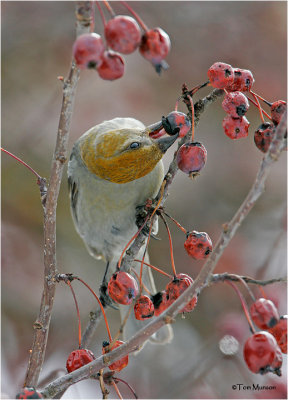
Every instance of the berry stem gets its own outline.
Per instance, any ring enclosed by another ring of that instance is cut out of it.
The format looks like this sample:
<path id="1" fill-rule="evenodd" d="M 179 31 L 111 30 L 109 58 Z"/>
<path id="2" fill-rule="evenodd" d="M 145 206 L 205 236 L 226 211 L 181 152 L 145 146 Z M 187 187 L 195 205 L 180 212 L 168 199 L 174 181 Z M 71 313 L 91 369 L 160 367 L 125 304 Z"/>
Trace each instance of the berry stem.
<path id="1" fill-rule="evenodd" d="M 176 269 L 174 261 L 173 250 L 173 246 L 172 239 L 169 227 L 163 215 L 161 213 L 160 216 L 163 221 L 167 231 L 169 240 L 170 253 L 171 259 L 172 268 L 174 276 L 175 278 L 176 276 Z"/>
<path id="2" fill-rule="evenodd" d="M 249 101 L 258 108 L 258 104 L 253 100 L 251 99 L 247 96 L 246 96 Z M 263 114 L 269 119 L 272 120 L 271 116 L 262 109 Z"/>
<path id="3" fill-rule="evenodd" d="M 165 216 L 166 216 L 172 220 L 181 231 L 185 234 L 187 234 L 187 230 L 177 221 L 171 216 L 165 212 L 164 211 Z"/>
<path id="4" fill-rule="evenodd" d="M 105 28 L 106 24 L 106 21 L 105 16 L 102 9 L 100 5 L 100 2 L 98 1 L 96 1 L 96 4 L 100 14 L 101 18 L 104 28 Z"/>
<path id="5" fill-rule="evenodd" d="M 267 299 L 267 296 L 263 288 L 264 287 L 258 286 L 263 298 Z"/>
<path id="6" fill-rule="evenodd" d="M 9 155 L 23 165 L 27 168 L 37 177 L 38 181 L 42 179 L 41 177 L 34 169 L 21 159 L 12 153 L 1 147 L 0 146 L 1 151 Z"/>
<path id="7" fill-rule="evenodd" d="M 251 93 L 253 96 L 257 104 L 257 105 L 260 115 L 262 122 L 262 123 L 266 123 L 265 122 L 263 115 L 263 111 L 261 107 L 257 96 L 252 92 Z"/>
<path id="8" fill-rule="evenodd" d="M 100 307 L 104 318 L 107 331 L 109 339 L 109 342 L 112 342 L 112 338 L 108 322 L 104 308 L 100 300 L 96 294 L 93 290 L 85 281 L 80 278 L 76 276 L 73 276 L 73 278 L 78 280 L 87 287 L 96 299 Z"/>
<path id="9" fill-rule="evenodd" d="M 233 287 L 233 288 L 236 292 L 241 302 L 242 307 L 244 311 L 245 315 L 251 330 L 253 334 L 255 333 L 255 329 L 253 325 L 252 321 L 249 314 L 248 307 L 244 298 L 242 294 L 234 283 L 230 281 L 226 281 L 229 285 Z"/>
<path id="10" fill-rule="evenodd" d="M 139 282 L 140 282 L 140 277 L 137 272 L 134 268 L 131 268 L 131 272 L 133 272 Z M 151 295 L 151 293 L 144 283 L 142 281 L 141 285 L 143 288 L 147 293 L 147 294 Z M 142 294 L 140 290 L 140 295 Z M 141 260 L 140 262 L 142 262 Z"/>
<path id="11" fill-rule="evenodd" d="M 174 278 L 172 276 L 161 269 L 154 266 L 144 261 L 143 264 L 147 266 L 164 275 L 170 278 L 170 279 Z M 141 260 L 135 259 L 133 260 L 137 262 L 142 262 Z"/>
<path id="12" fill-rule="evenodd" d="M 130 245 L 137 237 L 149 219 L 150 217 L 148 214 L 144 222 L 141 227 L 140 227 L 136 233 L 129 241 L 124 248 L 122 252 L 117 265 L 117 269 L 120 270 L 122 260 L 127 249 Z"/>
<path id="13" fill-rule="evenodd" d="M 132 387 L 131 387 L 129 383 L 122 379 L 117 377 L 113 377 L 113 379 L 116 383 L 121 382 L 127 386 L 130 390 L 135 398 L 136 399 L 138 399 L 138 397 L 136 393 Z"/>
<path id="14" fill-rule="evenodd" d="M 119 398 L 120 399 L 124 400 L 123 399 L 123 398 L 117 386 L 117 384 L 116 384 L 114 379 L 113 378 L 112 383 L 117 394 Z"/>
<path id="15" fill-rule="evenodd" d="M 95 24 L 95 1 L 92 1 L 91 8 L 91 18 L 90 29 L 90 33 L 93 33 L 94 32 Z"/>
<path id="16" fill-rule="evenodd" d="M 256 93 L 251 90 L 250 89 L 250 93 L 254 96 L 254 95 L 265 103 L 269 106 L 271 107 L 272 103 L 268 101 Z"/>
<path id="17" fill-rule="evenodd" d="M 149 232 L 145 247 L 142 258 L 140 270 L 140 277 L 139 281 L 140 291 L 140 296 L 142 293 L 142 279 L 143 269 L 144 261 L 148 246 L 150 241 L 154 218 L 152 219 L 151 220 L 150 225 Z"/>
<path id="18" fill-rule="evenodd" d="M 144 31 L 145 32 L 149 31 L 148 30 L 148 28 L 141 18 L 139 16 L 126 1 L 121 1 L 121 2 L 135 18 Z"/>
<path id="19" fill-rule="evenodd" d="M 114 11 L 107 0 L 103 0 L 104 4 L 112 17 L 113 19 L 116 15 Z"/>
<path id="20" fill-rule="evenodd" d="M 242 277 L 238 275 L 232 274 L 231 274 L 228 276 L 234 277 L 241 282 L 248 292 L 253 302 L 257 301 L 256 300 L 254 295 L 248 285 Z"/>
<path id="21" fill-rule="evenodd" d="M 77 313 L 78 323 L 78 334 L 79 348 L 80 350 L 82 346 L 81 345 L 82 336 L 81 329 L 81 322 L 80 313 L 77 300 L 76 297 L 75 292 L 71 284 L 70 280 L 65 281 L 65 282 L 69 287 L 72 293 L 74 300 Z"/>
<path id="22" fill-rule="evenodd" d="M 192 98 L 190 95 L 187 95 L 188 98 L 190 102 L 191 106 L 191 118 L 192 132 L 191 141 L 193 144 L 194 140 L 195 123 L 194 119 L 195 121 L 194 113 L 195 115 L 194 110 L 194 106 Z"/>

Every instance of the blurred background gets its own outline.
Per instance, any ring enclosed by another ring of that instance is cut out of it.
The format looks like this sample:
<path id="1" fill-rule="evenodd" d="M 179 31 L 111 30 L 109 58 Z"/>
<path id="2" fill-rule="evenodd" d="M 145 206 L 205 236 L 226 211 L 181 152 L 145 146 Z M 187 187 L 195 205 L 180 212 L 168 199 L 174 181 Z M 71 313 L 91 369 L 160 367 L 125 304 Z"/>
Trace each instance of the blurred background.
<path id="1" fill-rule="evenodd" d="M 83 71 L 78 85 L 69 142 L 69 151 L 77 138 L 93 125 L 118 116 L 134 117 L 149 125 L 173 110 L 183 82 L 191 88 L 207 80 L 207 70 L 216 61 L 228 62 L 235 67 L 250 69 L 255 77 L 254 91 L 270 101 L 286 100 L 287 42 L 287 3 L 279 1 L 255 2 L 162 1 L 128 2 L 150 28 L 159 26 L 169 34 L 172 44 L 171 52 L 167 58 L 170 68 L 158 76 L 150 64 L 137 52 L 126 57 L 126 72 L 122 79 L 112 82 L 101 80 L 94 70 Z M 179 316 L 174 326 L 174 339 L 170 345 L 162 346 L 147 345 L 137 357 L 131 356 L 129 366 L 118 375 L 133 386 L 140 398 L 286 398 L 286 358 L 281 379 L 270 374 L 263 377 L 250 373 L 244 363 L 242 355 L 243 344 L 250 334 L 239 300 L 231 287 L 222 282 L 203 291 L 195 310 L 184 319 Z M 42 176 L 49 178 L 51 160 L 54 149 L 62 97 L 62 85 L 57 77 L 68 73 L 75 34 L 74 1 L 1 2 L 2 16 L 2 146 L 27 162 Z M 29 171 L 7 155 L 2 153 L 2 397 L 13 398 L 23 383 L 33 334 L 32 326 L 37 316 L 41 299 L 43 275 L 43 239 L 42 210 L 35 178 Z M 192 181 L 180 171 L 170 189 L 166 210 L 188 230 L 207 231 L 215 244 L 221 232 L 222 224 L 230 220 L 244 199 L 253 182 L 263 155 L 254 145 L 253 134 L 262 121 L 253 104 L 246 115 L 251 124 L 249 138 L 233 141 L 225 136 L 222 129 L 222 120 L 225 116 L 220 99 L 205 112 L 196 131 L 196 138 L 204 144 L 208 152 L 207 163 L 200 176 Z M 220 260 L 215 272 L 231 272 L 265 279 L 284 276 L 286 269 L 286 153 L 273 167 L 266 184 L 266 191 L 239 230 Z M 70 214 L 65 170 L 59 198 L 57 217 L 57 255 L 59 272 L 73 272 L 97 289 L 104 271 L 104 264 L 91 258 L 74 228 Z M 67 356 L 77 345 L 77 318 L 70 290 L 63 284 L 58 284 L 46 356 L 41 379 L 45 379 L 53 369 L 64 375 Z M 195 278 L 203 263 L 190 259 L 183 248 L 184 234 L 171 224 L 177 270 Z M 159 241 L 152 241 L 149 252 L 152 264 L 171 272 L 167 234 L 160 225 Z M 66 391 L 65 398 L 101 398 L 98 382 L 84 381 Z M 84 326 L 96 304 L 88 291 L 79 284 L 74 283 Z M 278 283 L 265 288 L 265 295 L 275 301 L 281 314 L 286 314 L 286 285 Z M 96 355 L 100 355 L 102 342 L 107 336 L 102 323 L 90 347 Z M 254 383 L 274 386 L 273 390 L 232 390 L 232 384 L 252 385 Z M 119 325 L 118 312 L 108 309 L 112 332 L 116 332 Z M 157 287 L 163 291 L 168 278 L 156 275 Z M 112 2 L 115 13 L 128 14 L 120 2 Z M 104 29 L 96 10 L 95 31 L 102 34 Z M 166 169 L 173 155 L 174 147 L 164 158 Z M 221 341 L 225 335 L 233 335 L 234 345 Z M 195 98 L 205 97 L 210 91 L 206 87 Z M 256 297 L 264 295 L 255 285 L 252 289 Z M 121 386 L 123 397 L 132 397 L 126 388 Z M 185 112 L 185 107 L 181 104 L 179 110 Z M 111 388 L 111 398 L 116 396 Z M 240 287 L 246 297 L 247 292 Z"/>

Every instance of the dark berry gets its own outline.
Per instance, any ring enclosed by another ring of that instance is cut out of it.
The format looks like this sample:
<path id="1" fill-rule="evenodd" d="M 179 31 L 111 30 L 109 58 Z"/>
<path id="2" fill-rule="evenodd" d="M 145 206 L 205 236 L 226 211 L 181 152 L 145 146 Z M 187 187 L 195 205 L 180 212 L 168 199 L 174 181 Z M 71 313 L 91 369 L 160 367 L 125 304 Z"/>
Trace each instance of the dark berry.
<path id="1" fill-rule="evenodd" d="M 68 372 L 69 373 L 78 369 L 94 360 L 95 358 L 94 354 L 89 350 L 85 349 L 78 349 L 73 351 L 72 351 L 68 357 L 66 364 L 66 368 Z"/>
<path id="2" fill-rule="evenodd" d="M 283 353 L 287 354 L 287 315 L 283 316 L 281 316 L 279 321 L 274 327 L 269 329 L 269 332 L 274 336 L 276 340 L 278 345 Z"/>
<path id="3" fill-rule="evenodd" d="M 261 124 L 255 132 L 254 135 L 254 141 L 257 148 L 264 153 L 266 153 L 267 152 L 269 148 L 275 133 L 275 129 L 274 125 L 268 122 L 266 122 Z"/>
<path id="4" fill-rule="evenodd" d="M 241 117 L 245 115 L 249 107 L 249 103 L 247 97 L 242 93 L 238 91 L 234 92 L 230 92 L 226 94 L 222 103 L 222 106 L 225 112 L 232 116 L 232 117 L 237 118 Z"/>
<path id="5" fill-rule="evenodd" d="M 154 307 L 154 315 L 157 316 L 159 315 L 168 308 L 169 304 L 170 305 L 167 300 L 167 296 L 166 291 L 161 291 L 163 292 L 159 292 L 152 296 L 152 300 Z"/>
<path id="6" fill-rule="evenodd" d="M 108 368 L 111 370 L 119 372 L 120 371 L 128 365 L 129 360 L 129 356 L 127 355 L 109 365 Z M 124 344 L 124 342 L 120 340 L 117 340 L 110 346 L 109 342 L 103 342 L 102 353 L 103 355 L 108 353 L 114 349 Z"/>
<path id="7" fill-rule="evenodd" d="M 198 260 L 207 258 L 212 251 L 212 242 L 210 238 L 207 233 L 203 232 L 192 231 L 187 234 L 187 238 L 184 244 L 185 249 L 190 256 L 195 259 Z"/>
<path id="8" fill-rule="evenodd" d="M 253 321 L 257 326 L 258 328 L 266 330 L 276 325 L 279 320 L 279 315 L 276 307 L 272 301 L 264 298 L 259 298 L 251 305 L 250 310 L 251 317 Z"/>
<path id="9" fill-rule="evenodd" d="M 40 392 L 37 392 L 34 387 L 25 387 L 14 397 L 17 399 L 43 399 L 43 397 Z"/>
<path id="10" fill-rule="evenodd" d="M 168 305 L 171 305 L 189 286 L 193 283 L 193 279 L 190 276 L 186 274 L 181 273 L 176 275 L 173 279 L 166 287 L 166 291 L 167 301 Z M 192 311 L 195 307 L 197 303 L 197 296 L 195 295 L 186 305 L 184 308 L 179 311 L 180 313 Z"/>
<path id="11" fill-rule="evenodd" d="M 168 117 L 162 117 L 162 122 L 165 132 L 170 135 L 174 135 L 175 133 L 179 133 L 179 137 L 183 137 L 188 133 L 191 128 L 191 123 L 187 115 L 181 112 L 176 111 L 172 111 L 166 116 Z"/>
<path id="12" fill-rule="evenodd" d="M 199 171 L 203 168 L 206 162 L 207 158 L 207 151 L 205 147 L 201 143 L 197 142 L 192 142 L 194 143 L 189 142 L 182 145 L 179 149 L 177 155 L 177 164 L 179 168 L 185 173 L 189 174 L 190 177 L 197 175 Z"/>
<path id="13" fill-rule="evenodd" d="M 134 307 L 134 314 L 136 319 L 139 320 L 144 320 L 150 318 L 154 315 L 154 306 L 152 301 L 148 296 L 144 295 L 141 295 L 136 301 Z"/>
<path id="14" fill-rule="evenodd" d="M 281 119 L 287 108 L 287 104 L 285 101 L 279 100 L 278 100 L 271 105 L 271 114 L 272 120 L 275 125 L 278 125 Z"/>
<path id="15" fill-rule="evenodd" d="M 228 87 L 232 84 L 234 77 L 234 71 L 231 65 L 226 63 L 220 62 L 215 62 L 209 69 L 207 74 L 210 82 L 213 87 L 223 89 Z"/>
<path id="16" fill-rule="evenodd" d="M 148 60 L 156 67 L 156 71 L 159 72 L 159 67 L 161 71 L 161 63 L 166 57 L 170 51 L 171 45 L 170 39 L 167 33 L 160 28 L 155 28 L 145 32 L 142 37 L 139 49 L 140 52 L 143 57 Z"/>
<path id="17" fill-rule="evenodd" d="M 228 115 L 223 119 L 222 125 L 224 130 L 224 132 L 228 137 L 232 139 L 236 139 L 243 138 L 248 136 L 248 129 L 250 124 L 246 117 L 233 118 L 232 116 Z"/>
<path id="18" fill-rule="evenodd" d="M 79 69 L 92 68 L 96 68 L 96 67 L 100 61 L 102 55 L 104 51 L 104 45 L 102 39 L 100 35 L 95 33 L 86 33 L 88 34 L 83 34 L 79 36 L 76 40 L 73 45 L 73 56 L 77 65 Z"/>
<path id="19" fill-rule="evenodd" d="M 139 27 L 136 21 L 132 17 L 124 15 L 118 15 L 113 18 L 109 20 L 105 26 L 105 36 L 107 44 L 111 49 L 117 52 L 125 54 L 129 54 L 133 52 L 139 46 L 141 39 L 141 32 Z"/>
<path id="20" fill-rule="evenodd" d="M 233 68 L 234 76 L 233 82 L 229 85 L 226 89 L 230 91 L 242 91 L 240 92 L 248 91 L 250 90 L 254 82 L 253 74 L 250 70 L 235 68 Z"/>
<path id="21" fill-rule="evenodd" d="M 124 73 L 124 61 L 121 55 L 117 53 L 110 50 L 109 51 L 105 51 L 102 55 L 101 60 L 98 66 L 97 67 L 97 71 L 100 77 L 105 80 L 114 80 L 118 79 L 122 77 Z"/>
<path id="22" fill-rule="evenodd" d="M 138 294 L 138 285 L 135 279 L 129 274 L 123 271 L 118 271 L 112 275 L 108 284 L 108 293 L 112 300 L 113 300 L 117 303 L 127 305 L 131 304 L 132 302 Z"/>
<path id="23" fill-rule="evenodd" d="M 254 334 L 245 342 L 244 349 L 244 359 L 248 367 L 253 373 L 257 373 L 264 374 L 268 372 L 274 372 L 273 370 L 275 369 L 274 365 L 277 364 L 277 369 L 280 370 L 282 362 L 279 358 L 279 352 L 276 350 L 279 348 L 275 339 L 270 333 L 265 331 L 261 331 Z"/>

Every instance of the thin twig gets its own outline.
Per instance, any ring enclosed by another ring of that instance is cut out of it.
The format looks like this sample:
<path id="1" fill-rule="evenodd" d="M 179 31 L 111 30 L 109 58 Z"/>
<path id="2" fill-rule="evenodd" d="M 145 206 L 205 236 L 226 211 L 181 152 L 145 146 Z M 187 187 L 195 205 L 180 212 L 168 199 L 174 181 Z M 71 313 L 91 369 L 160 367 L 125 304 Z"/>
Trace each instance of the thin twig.
<path id="1" fill-rule="evenodd" d="M 55 149 L 52 162 L 51 171 L 44 212 L 44 285 L 39 314 L 34 325 L 34 337 L 24 384 L 24 386 L 37 386 L 39 376 L 44 360 L 53 305 L 55 294 L 56 282 L 54 277 L 57 272 L 56 259 L 56 211 L 57 203 L 64 166 L 67 158 L 67 146 L 72 114 L 74 100 L 76 88 L 79 77 L 79 71 L 74 62 L 72 61 L 68 77 L 64 82 L 63 91 L 63 97 L 58 129 Z M 92 10 L 90 1 L 78 1 L 76 4 L 77 35 L 88 32 L 90 27 Z"/>
<path id="2" fill-rule="evenodd" d="M 278 283 L 281 282 L 285 283 L 287 282 L 287 278 L 286 277 L 274 278 L 267 280 L 259 280 L 246 276 L 239 276 L 235 274 L 223 273 L 221 274 L 215 274 L 211 275 L 210 279 L 208 284 L 213 283 L 223 282 L 227 280 L 234 281 L 240 281 L 240 277 L 243 280 L 248 284 L 254 284 L 262 286 L 266 286 L 274 283 Z"/>

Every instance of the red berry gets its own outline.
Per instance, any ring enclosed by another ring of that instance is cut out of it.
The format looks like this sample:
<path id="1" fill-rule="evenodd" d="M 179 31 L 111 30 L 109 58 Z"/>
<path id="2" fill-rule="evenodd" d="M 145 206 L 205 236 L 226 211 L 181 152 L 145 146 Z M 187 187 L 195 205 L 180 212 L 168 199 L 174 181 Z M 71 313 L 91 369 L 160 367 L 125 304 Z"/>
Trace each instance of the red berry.
<path id="1" fill-rule="evenodd" d="M 230 91 L 242 91 L 240 92 L 248 91 L 250 90 L 254 82 L 253 74 L 250 70 L 235 68 L 233 68 L 234 73 L 234 77 L 233 81 L 226 89 Z"/>
<path id="2" fill-rule="evenodd" d="M 276 348 L 275 355 L 274 359 L 271 365 L 271 372 L 275 373 L 276 375 L 281 376 L 281 368 L 283 361 L 283 359 L 281 351 L 278 345 Z"/>
<path id="3" fill-rule="evenodd" d="M 207 233 L 203 232 L 192 231 L 187 234 L 187 238 L 184 244 L 185 249 L 190 256 L 195 259 L 198 260 L 207 258 L 212 251 L 212 242 L 210 238 Z"/>
<path id="4" fill-rule="evenodd" d="M 226 94 L 222 103 L 222 106 L 225 112 L 226 112 L 230 115 L 235 118 L 238 118 L 244 116 L 247 111 L 249 107 L 249 103 L 247 97 L 242 93 L 238 91 L 234 92 L 230 92 Z"/>
<path id="5" fill-rule="evenodd" d="M 141 39 L 141 32 L 139 27 L 136 21 L 132 17 L 124 15 L 119 15 L 109 20 L 105 26 L 105 36 L 108 46 L 115 51 L 125 54 L 129 54 L 133 52 L 139 46 Z"/>
<path id="6" fill-rule="evenodd" d="M 160 28 L 155 28 L 145 32 L 142 37 L 140 45 L 139 50 L 142 56 L 151 62 L 156 67 L 156 71 L 160 73 L 161 67 L 161 63 L 168 54 L 171 48 L 171 44 L 170 39 L 167 33 Z"/>
<path id="7" fill-rule="evenodd" d="M 274 337 L 269 333 L 265 331 L 261 331 L 254 334 L 245 342 L 244 349 L 244 359 L 248 367 L 252 372 L 257 373 L 264 374 L 268 372 L 274 372 L 275 364 L 277 364 L 277 369 L 281 368 L 282 361 L 279 357 L 279 353 L 277 350 L 278 346 L 276 341 Z"/>
<path id="8" fill-rule="evenodd" d="M 69 373 L 78 369 L 94 360 L 95 358 L 94 354 L 89 350 L 87 349 L 78 349 L 73 351 L 72 351 L 68 357 L 66 364 L 66 368 L 68 372 Z"/>
<path id="9" fill-rule="evenodd" d="M 272 141 L 275 131 L 274 125 L 268 122 L 266 122 L 261 124 L 255 132 L 254 135 L 254 141 L 257 148 L 265 154 L 268 150 Z"/>
<path id="10" fill-rule="evenodd" d="M 207 151 L 205 147 L 201 143 L 197 142 L 192 142 L 194 143 L 189 142 L 182 145 L 179 149 L 177 155 L 177 164 L 179 168 L 185 173 L 189 174 L 189 176 L 195 176 L 204 166 L 206 162 L 207 158 Z"/>
<path id="11" fill-rule="evenodd" d="M 279 320 L 279 315 L 276 307 L 272 301 L 264 298 L 260 298 L 251 305 L 250 310 L 251 317 L 253 321 L 257 326 L 258 328 L 266 330 L 276 325 Z"/>
<path id="12" fill-rule="evenodd" d="M 243 138 L 248 136 L 248 129 L 250 124 L 246 117 L 234 118 L 232 116 L 228 115 L 223 119 L 222 125 L 224 130 L 224 132 L 228 137 L 232 139 L 236 139 Z"/>
<path id="13" fill-rule="evenodd" d="M 120 371 L 128 365 L 129 360 L 129 356 L 127 355 L 109 365 L 108 368 L 111 370 L 119 372 Z M 110 348 L 109 342 L 105 341 L 103 342 L 102 353 L 103 355 L 108 353 L 114 349 L 124 344 L 124 342 L 120 340 L 116 340 L 112 346 Z"/>
<path id="14" fill-rule="evenodd" d="M 152 296 L 152 300 L 154 307 L 154 315 L 157 316 L 167 309 L 170 304 L 167 301 L 167 296 L 166 291 L 161 291 L 163 292 L 159 292 Z"/>
<path id="15" fill-rule="evenodd" d="M 15 398 L 18 399 L 43 399 L 43 395 L 42 397 L 41 393 L 37 392 L 34 387 L 26 387 L 22 389 L 21 392 L 18 393 Z"/>
<path id="16" fill-rule="evenodd" d="M 181 273 L 176 275 L 173 279 L 166 287 L 166 290 L 167 302 L 169 306 L 193 283 L 193 280 L 189 275 Z M 197 303 L 197 296 L 195 295 L 186 305 L 183 309 L 179 311 L 180 313 L 192 311 L 195 307 Z"/>
<path id="17" fill-rule="evenodd" d="M 214 88 L 218 88 L 223 89 L 228 87 L 233 83 L 234 75 L 234 71 L 231 65 L 221 62 L 215 62 L 209 69 L 207 74 L 211 84 Z"/>
<path id="18" fill-rule="evenodd" d="M 179 137 L 183 137 L 188 133 L 191 128 L 191 122 L 186 114 L 176 111 L 172 111 L 166 116 L 168 117 L 162 117 L 162 123 L 165 130 L 167 134 L 172 135 L 179 133 Z"/>
<path id="19" fill-rule="evenodd" d="M 124 73 L 124 61 L 121 55 L 115 52 L 109 50 L 104 52 L 101 58 L 101 61 L 97 67 L 97 71 L 100 77 L 105 80 L 114 80 L 118 79 L 122 77 Z"/>
<path id="20" fill-rule="evenodd" d="M 108 284 L 108 293 L 112 300 L 113 300 L 117 303 L 127 305 L 131 304 L 133 300 L 138 294 L 138 285 L 135 279 L 129 274 L 123 271 L 118 271 L 112 275 Z"/>
<path id="21" fill-rule="evenodd" d="M 154 306 L 152 301 L 148 296 L 144 295 L 141 295 L 136 301 L 134 307 L 134 314 L 136 319 L 139 320 L 144 320 L 150 318 L 154 315 Z"/>
<path id="22" fill-rule="evenodd" d="M 272 120 L 275 125 L 278 125 L 283 115 L 287 108 L 287 104 L 285 101 L 279 100 L 278 100 L 271 105 L 271 114 Z"/>
<path id="23" fill-rule="evenodd" d="M 102 39 L 100 35 L 95 33 L 86 33 L 88 34 L 83 34 L 79 36 L 76 40 L 73 45 L 73 56 L 77 65 L 79 69 L 91 68 L 95 68 L 98 64 L 104 51 L 104 45 Z"/>
<path id="24" fill-rule="evenodd" d="M 275 337 L 275 338 L 282 352 L 283 353 L 287 354 L 287 315 L 283 316 L 282 316 L 277 324 L 268 331 Z"/>

